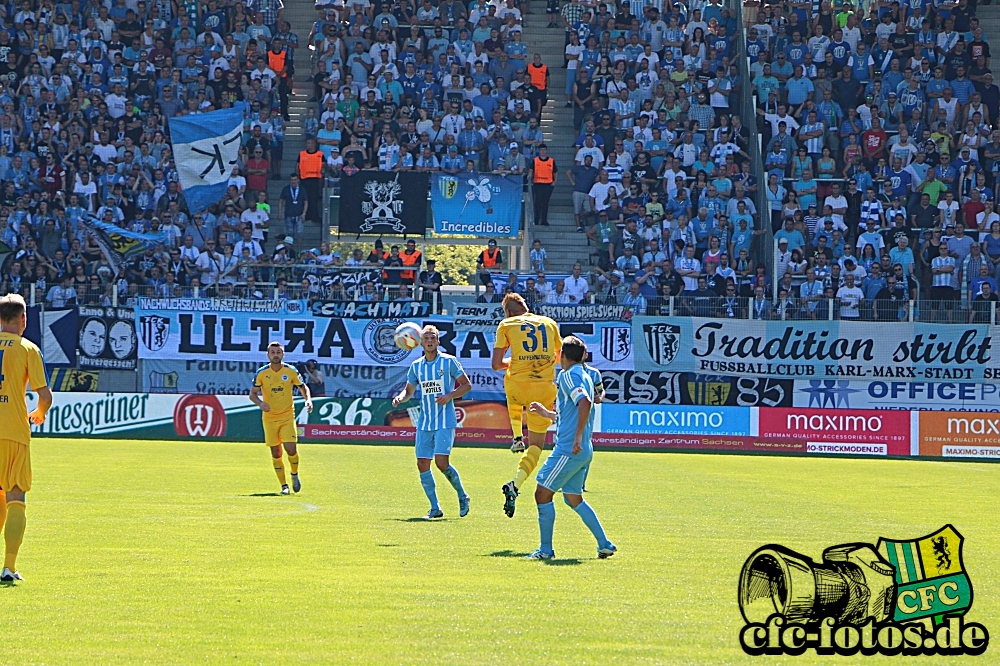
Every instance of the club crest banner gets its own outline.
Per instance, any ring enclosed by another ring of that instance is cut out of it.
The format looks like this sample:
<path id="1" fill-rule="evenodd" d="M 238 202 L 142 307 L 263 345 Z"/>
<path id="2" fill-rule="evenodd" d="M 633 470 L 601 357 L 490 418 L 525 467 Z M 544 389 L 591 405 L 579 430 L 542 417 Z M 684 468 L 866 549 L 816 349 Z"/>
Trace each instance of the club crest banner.
<path id="1" fill-rule="evenodd" d="M 364 171 L 355 175 L 341 180 L 341 190 L 339 218 L 339 233 L 366 234 L 410 235 L 423 236 L 426 230 L 428 177 L 426 173 Z"/>
<path id="2" fill-rule="evenodd" d="M 521 205 L 524 179 L 520 176 L 502 176 L 495 174 L 475 174 L 464 172 L 454 175 L 440 173 L 434 175 L 431 182 L 431 199 L 435 233 L 484 237 L 513 237 L 519 235 L 521 228 Z"/>

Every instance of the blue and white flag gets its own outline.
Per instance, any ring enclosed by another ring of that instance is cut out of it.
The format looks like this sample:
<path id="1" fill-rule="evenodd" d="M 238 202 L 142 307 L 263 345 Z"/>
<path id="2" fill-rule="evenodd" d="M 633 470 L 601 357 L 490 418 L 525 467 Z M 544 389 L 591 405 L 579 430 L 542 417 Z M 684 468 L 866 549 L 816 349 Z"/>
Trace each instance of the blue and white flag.
<path id="1" fill-rule="evenodd" d="M 243 110 L 239 107 L 190 116 L 169 118 L 172 148 L 179 177 L 179 183 L 191 212 L 201 211 L 224 197 L 233 166 L 237 163 L 243 127 Z"/>
<path id="2" fill-rule="evenodd" d="M 95 241 L 117 274 L 126 263 L 133 258 L 144 253 L 148 249 L 167 242 L 167 236 L 166 232 L 150 233 L 139 233 L 100 221 L 92 217 L 80 218 L 79 223 Z"/>
<path id="3" fill-rule="evenodd" d="M 464 172 L 456 175 L 444 174 L 434 174 L 431 183 L 431 203 L 433 212 L 435 233 L 485 237 L 512 237 L 520 234 L 523 176 L 503 176 L 487 173 L 474 174 Z"/>

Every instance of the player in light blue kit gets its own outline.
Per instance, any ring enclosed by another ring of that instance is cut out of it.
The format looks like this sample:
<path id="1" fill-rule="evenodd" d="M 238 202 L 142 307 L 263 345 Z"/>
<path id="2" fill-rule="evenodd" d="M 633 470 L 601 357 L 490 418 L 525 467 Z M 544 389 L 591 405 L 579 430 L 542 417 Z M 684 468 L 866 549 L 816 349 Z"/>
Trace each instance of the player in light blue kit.
<path id="1" fill-rule="evenodd" d="M 593 404 L 601 404 L 605 395 L 605 391 L 601 371 L 592 366 L 584 364 L 584 369 L 594 384 L 594 397 Z M 586 483 L 589 472 L 589 465 L 584 475 L 581 487 L 582 492 L 587 492 Z M 591 431 L 592 429 L 593 416 L 591 416 Z"/>
<path id="2" fill-rule="evenodd" d="M 432 459 L 457 492 L 460 510 L 459 515 L 463 517 L 469 513 L 469 498 L 462 485 L 459 474 L 450 464 L 449 457 L 454 443 L 457 424 L 456 411 L 453 401 L 468 393 L 472 387 L 469 379 L 457 359 L 453 356 L 439 351 L 439 333 L 436 327 L 429 325 L 422 328 L 421 341 L 424 352 L 423 356 L 411 365 L 404 390 L 392 400 L 393 408 L 411 399 L 418 388 L 420 389 L 420 413 L 416 428 L 416 455 L 421 484 L 431 504 L 426 520 L 440 518 L 444 515 L 438 504 L 435 482 L 430 467 Z"/>
<path id="3" fill-rule="evenodd" d="M 541 542 L 539 548 L 526 558 L 544 560 L 555 557 L 552 542 L 555 517 L 553 499 L 555 492 L 562 490 L 565 503 L 575 510 L 597 541 L 597 556 L 602 559 L 612 556 L 618 549 L 607 538 L 596 514 L 582 496 L 582 487 L 593 457 L 592 435 L 594 414 L 592 408 L 595 396 L 593 380 L 582 363 L 586 355 L 586 344 L 574 336 L 567 336 L 563 341 L 560 363 L 563 369 L 557 377 L 557 412 L 552 412 L 538 402 L 532 403 L 529 409 L 549 419 L 557 419 L 554 449 L 537 476 L 535 498 L 538 508 Z"/>

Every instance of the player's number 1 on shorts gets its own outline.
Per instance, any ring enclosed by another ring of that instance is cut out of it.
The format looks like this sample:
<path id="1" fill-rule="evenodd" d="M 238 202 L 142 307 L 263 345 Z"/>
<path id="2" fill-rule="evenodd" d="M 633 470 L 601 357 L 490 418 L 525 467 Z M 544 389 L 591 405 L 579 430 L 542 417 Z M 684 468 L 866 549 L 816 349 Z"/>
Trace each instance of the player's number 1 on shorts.
<path id="1" fill-rule="evenodd" d="M 535 326 L 531 324 L 522 324 L 520 330 L 525 333 L 528 339 L 522 342 L 523 349 L 529 353 L 535 352 L 538 348 L 539 342 L 538 338 L 540 333 L 541 341 L 542 351 L 546 353 L 548 349 L 547 336 L 547 332 L 545 326 Z"/>

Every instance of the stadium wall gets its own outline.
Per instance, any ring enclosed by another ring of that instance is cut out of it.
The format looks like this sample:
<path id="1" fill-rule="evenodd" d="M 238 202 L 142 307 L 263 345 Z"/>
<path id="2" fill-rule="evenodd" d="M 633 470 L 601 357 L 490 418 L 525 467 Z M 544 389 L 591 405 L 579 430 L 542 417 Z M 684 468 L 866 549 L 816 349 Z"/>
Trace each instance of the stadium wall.
<path id="1" fill-rule="evenodd" d="M 747 407 L 619 404 L 609 403 L 596 406 L 594 445 L 599 450 L 714 452 L 866 457 L 929 457 L 979 461 L 1000 459 L 1000 415 L 995 412 Z M 204 439 L 239 442 L 263 441 L 260 412 L 245 396 L 201 394 L 100 393 L 54 393 L 55 401 L 44 425 L 32 427 L 34 437 L 82 437 L 102 439 Z M 413 445 L 415 408 L 394 409 L 386 398 L 316 398 L 313 412 L 307 412 L 302 401 L 295 403 L 300 437 L 303 442 Z M 464 400 L 457 404 L 459 420 L 457 443 L 461 446 L 508 447 L 510 436 L 506 408 L 503 402 Z M 28 393 L 29 408 L 33 407 L 37 396 Z"/>

